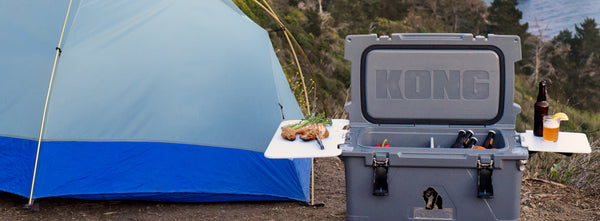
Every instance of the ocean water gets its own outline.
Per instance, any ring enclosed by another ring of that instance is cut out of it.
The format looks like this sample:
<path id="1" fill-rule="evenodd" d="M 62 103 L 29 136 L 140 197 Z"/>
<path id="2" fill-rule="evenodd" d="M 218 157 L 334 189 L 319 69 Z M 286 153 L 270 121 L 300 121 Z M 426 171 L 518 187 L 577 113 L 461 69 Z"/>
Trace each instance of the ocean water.
<path id="1" fill-rule="evenodd" d="M 524 13 L 521 22 L 522 23 L 529 22 L 529 32 L 535 35 L 539 36 L 539 30 L 542 30 L 542 36 L 544 40 L 550 40 L 561 31 L 568 28 L 571 32 L 575 31 L 575 24 L 578 25 L 583 22 L 586 17 L 594 18 L 597 24 L 600 24 L 600 0 L 519 0 L 518 3 L 517 8 Z M 493 0 L 483 0 L 489 6 Z"/>

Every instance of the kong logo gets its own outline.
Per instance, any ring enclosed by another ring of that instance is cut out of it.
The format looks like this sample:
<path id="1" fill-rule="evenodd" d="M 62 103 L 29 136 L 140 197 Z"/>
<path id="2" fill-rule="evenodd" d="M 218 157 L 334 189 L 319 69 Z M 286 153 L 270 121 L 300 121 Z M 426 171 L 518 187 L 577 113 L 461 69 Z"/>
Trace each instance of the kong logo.
<path id="1" fill-rule="evenodd" d="M 467 100 L 479 100 L 488 99 L 490 95 L 490 72 L 483 70 L 467 70 L 463 71 L 455 70 L 435 70 L 431 71 L 427 70 L 376 70 L 375 83 L 376 91 L 375 95 L 377 99 L 435 99 L 458 100 L 462 99 Z"/>

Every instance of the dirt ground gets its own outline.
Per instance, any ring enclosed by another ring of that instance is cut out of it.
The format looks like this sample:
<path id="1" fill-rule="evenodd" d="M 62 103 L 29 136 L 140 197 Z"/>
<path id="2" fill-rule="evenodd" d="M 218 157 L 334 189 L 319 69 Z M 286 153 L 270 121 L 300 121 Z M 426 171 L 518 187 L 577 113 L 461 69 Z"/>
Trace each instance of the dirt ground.
<path id="1" fill-rule="evenodd" d="M 344 170 L 343 162 L 337 158 L 320 158 L 315 160 L 315 193 L 316 203 L 324 203 L 322 207 L 305 206 L 297 202 L 235 202 L 213 203 L 170 203 L 135 201 L 94 201 L 52 198 L 36 200 L 40 207 L 38 212 L 22 209 L 28 199 L 14 195 L 0 192 L 0 220 L 152 220 L 346 220 L 346 208 Z M 544 180 L 529 178 L 524 178 L 522 183 L 521 198 L 521 220 L 600 220 L 600 195 L 589 193 L 560 184 Z"/>

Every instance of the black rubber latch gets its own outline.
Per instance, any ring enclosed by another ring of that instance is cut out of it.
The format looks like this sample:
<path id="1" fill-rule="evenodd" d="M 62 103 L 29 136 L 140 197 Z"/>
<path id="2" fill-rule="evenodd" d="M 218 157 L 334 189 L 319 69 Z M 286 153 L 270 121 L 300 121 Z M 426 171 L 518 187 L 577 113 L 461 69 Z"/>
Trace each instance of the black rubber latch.
<path id="1" fill-rule="evenodd" d="M 388 175 L 389 161 L 389 157 L 387 153 L 376 153 L 373 159 L 373 187 L 372 194 L 376 196 L 386 196 L 389 194 L 388 185 L 388 178 L 387 173 Z"/>
<path id="2" fill-rule="evenodd" d="M 477 196 L 480 198 L 486 199 L 490 199 L 494 197 L 492 181 L 493 165 L 493 160 L 488 161 L 490 162 L 486 162 L 482 163 L 479 159 L 477 165 L 478 169 Z"/>

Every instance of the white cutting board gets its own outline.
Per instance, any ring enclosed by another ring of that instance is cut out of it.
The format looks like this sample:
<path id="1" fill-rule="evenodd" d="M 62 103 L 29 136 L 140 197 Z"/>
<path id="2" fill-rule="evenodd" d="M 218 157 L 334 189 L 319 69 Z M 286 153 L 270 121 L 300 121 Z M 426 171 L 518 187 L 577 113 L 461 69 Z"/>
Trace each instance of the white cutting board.
<path id="1" fill-rule="evenodd" d="M 527 147 L 529 151 L 542 152 L 548 152 L 571 153 L 591 153 L 591 147 L 585 134 L 581 133 L 569 132 L 559 132 L 559 134 L 557 142 L 546 141 L 541 137 L 534 136 L 532 130 L 528 130 L 524 133 L 520 133 L 521 139 L 521 144 L 525 147 Z"/>
<path id="2" fill-rule="evenodd" d="M 322 150 L 316 140 L 308 141 L 304 141 L 298 137 L 295 141 L 290 141 L 281 137 L 281 127 L 296 123 L 297 123 L 301 120 L 289 120 L 281 122 L 273 136 L 269 145 L 264 154 L 265 158 L 278 159 L 309 158 L 340 156 L 342 151 L 338 149 L 338 145 L 344 143 L 348 130 L 343 130 L 344 126 L 348 125 L 349 121 L 345 119 L 332 119 L 332 125 L 326 127 L 329 133 L 329 137 L 321 140 L 325 148 L 326 149 Z"/>

